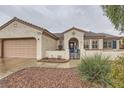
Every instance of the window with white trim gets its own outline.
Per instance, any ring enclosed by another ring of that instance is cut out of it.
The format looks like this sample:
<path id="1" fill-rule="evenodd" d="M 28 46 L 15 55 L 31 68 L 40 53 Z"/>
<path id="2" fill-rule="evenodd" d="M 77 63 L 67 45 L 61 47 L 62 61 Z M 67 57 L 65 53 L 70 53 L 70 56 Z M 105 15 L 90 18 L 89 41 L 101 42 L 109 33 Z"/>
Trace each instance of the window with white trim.
<path id="1" fill-rule="evenodd" d="M 98 47 L 98 40 L 92 40 L 92 47 L 93 49 L 97 49 Z"/>
<path id="2" fill-rule="evenodd" d="M 89 40 L 84 40 L 84 47 L 85 49 L 89 49 L 89 44 L 90 44 Z"/>
<path id="3" fill-rule="evenodd" d="M 110 48 L 108 49 L 112 48 L 112 41 L 111 40 L 107 40 L 103 42 L 103 47 L 106 48 Z"/>

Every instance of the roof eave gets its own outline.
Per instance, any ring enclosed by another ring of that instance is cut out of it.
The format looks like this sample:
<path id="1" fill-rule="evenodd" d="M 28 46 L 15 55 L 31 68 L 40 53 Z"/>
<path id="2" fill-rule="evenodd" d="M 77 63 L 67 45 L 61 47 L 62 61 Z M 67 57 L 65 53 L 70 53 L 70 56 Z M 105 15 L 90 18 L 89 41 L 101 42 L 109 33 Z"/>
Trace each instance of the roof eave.
<path id="1" fill-rule="evenodd" d="M 57 39 L 59 38 L 57 37 L 46 29 L 43 28 L 35 25 L 31 23 L 24 21 L 16 17 L 14 17 L 14 18 L 4 24 L 0 27 L 0 30 L 4 29 L 4 28 L 10 24 L 15 21 L 19 22 L 25 25 L 27 25 L 31 27 L 44 32 L 48 34 L 54 38 Z"/>
<path id="2" fill-rule="evenodd" d="M 71 28 L 61 33 L 63 33 L 64 34 L 74 29 L 75 30 L 82 32 L 87 32 L 87 31 L 74 27 Z"/>

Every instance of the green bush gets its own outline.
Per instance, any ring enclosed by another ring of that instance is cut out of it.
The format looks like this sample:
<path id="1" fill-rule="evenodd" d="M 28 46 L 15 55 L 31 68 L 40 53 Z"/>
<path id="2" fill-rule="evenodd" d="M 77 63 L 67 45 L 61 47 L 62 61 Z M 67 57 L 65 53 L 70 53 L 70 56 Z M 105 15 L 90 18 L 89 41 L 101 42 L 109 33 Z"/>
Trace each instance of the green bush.
<path id="1" fill-rule="evenodd" d="M 110 75 L 110 77 L 112 81 L 112 86 L 115 87 L 120 88 L 124 88 L 124 56 L 120 57 L 120 56 L 115 60 L 113 61 L 112 65 L 112 69 Z"/>
<path id="2" fill-rule="evenodd" d="M 100 54 L 96 54 L 92 56 L 85 56 L 81 59 L 81 63 L 80 63 L 78 68 L 82 79 L 88 80 L 89 81 L 93 83 L 98 83 L 104 85 L 106 88 L 106 85 L 110 84 L 110 81 L 108 77 L 108 74 L 111 70 L 111 66 L 109 61 L 109 57 L 105 57 Z"/>

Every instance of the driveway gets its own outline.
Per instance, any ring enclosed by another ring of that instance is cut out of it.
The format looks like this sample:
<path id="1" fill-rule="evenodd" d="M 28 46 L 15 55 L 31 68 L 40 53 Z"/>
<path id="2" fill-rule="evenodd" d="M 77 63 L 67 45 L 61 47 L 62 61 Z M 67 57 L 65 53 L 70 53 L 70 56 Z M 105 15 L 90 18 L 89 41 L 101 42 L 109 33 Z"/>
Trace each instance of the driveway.
<path id="1" fill-rule="evenodd" d="M 70 60 L 69 62 L 65 63 L 51 63 L 41 62 L 37 62 L 36 59 L 32 59 L 20 58 L 3 58 L 1 59 L 0 60 L 0 79 L 5 77 L 19 70 L 29 67 L 39 67 L 43 68 L 41 67 L 50 68 L 72 68 L 77 66 L 80 62 L 79 60 Z"/>
<path id="2" fill-rule="evenodd" d="M 36 60 L 34 59 L 19 58 L 3 58 L 1 59 L 0 60 L 0 78 L 2 78 L 12 73 L 17 71 L 18 70 L 22 69 L 26 67 L 31 67 L 35 65 L 36 64 Z"/>

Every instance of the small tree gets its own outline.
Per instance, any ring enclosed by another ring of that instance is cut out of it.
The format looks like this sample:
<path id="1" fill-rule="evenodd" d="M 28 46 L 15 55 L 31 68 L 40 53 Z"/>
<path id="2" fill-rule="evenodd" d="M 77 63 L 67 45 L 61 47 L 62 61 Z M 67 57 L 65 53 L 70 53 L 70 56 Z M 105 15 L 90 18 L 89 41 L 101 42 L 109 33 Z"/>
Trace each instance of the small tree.
<path id="1" fill-rule="evenodd" d="M 103 5 L 102 7 L 105 14 L 110 20 L 114 26 L 115 28 L 116 29 L 120 31 L 120 32 L 124 32 L 124 6 L 122 5 Z"/>

